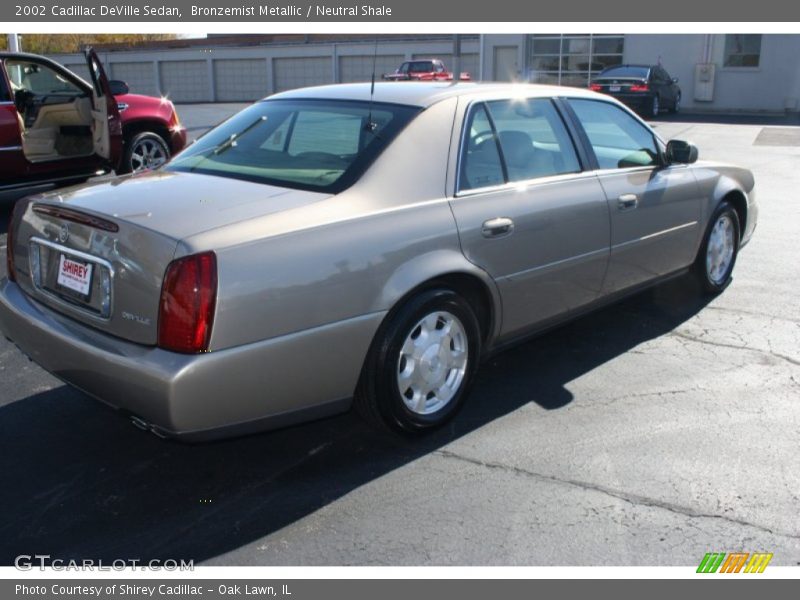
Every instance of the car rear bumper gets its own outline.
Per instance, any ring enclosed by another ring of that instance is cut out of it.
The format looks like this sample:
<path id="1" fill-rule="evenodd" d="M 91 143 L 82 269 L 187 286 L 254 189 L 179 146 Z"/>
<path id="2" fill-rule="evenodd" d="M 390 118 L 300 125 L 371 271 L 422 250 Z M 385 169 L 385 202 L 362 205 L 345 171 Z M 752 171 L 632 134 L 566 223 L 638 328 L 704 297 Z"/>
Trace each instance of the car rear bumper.
<path id="1" fill-rule="evenodd" d="M 653 95 L 648 93 L 637 93 L 635 94 L 609 94 L 614 98 L 626 105 L 635 110 L 649 109 L 653 100 Z"/>
<path id="2" fill-rule="evenodd" d="M 278 427 L 348 410 L 368 346 L 385 313 L 376 313 L 254 344 L 198 355 L 183 355 L 122 340 L 70 320 L 32 300 L 14 283 L 5 279 L 0 282 L 0 330 L 28 356 L 57 377 L 95 398 L 135 416 L 139 425 L 146 424 L 155 434 L 195 441 L 227 437 Z"/>

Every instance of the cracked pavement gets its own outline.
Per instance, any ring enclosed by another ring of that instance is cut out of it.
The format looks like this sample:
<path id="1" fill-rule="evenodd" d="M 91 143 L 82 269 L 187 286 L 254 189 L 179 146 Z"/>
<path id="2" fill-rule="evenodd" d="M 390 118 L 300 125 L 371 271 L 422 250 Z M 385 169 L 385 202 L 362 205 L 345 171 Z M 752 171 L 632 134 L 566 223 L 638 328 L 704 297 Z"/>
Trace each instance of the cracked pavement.
<path id="1" fill-rule="evenodd" d="M 189 558 L 211 565 L 696 565 L 707 551 L 769 551 L 775 565 L 800 565 L 800 271 L 796 251 L 800 220 L 800 147 L 752 146 L 763 125 L 660 121 L 654 124 L 666 139 L 676 134 L 699 145 L 701 157 L 737 163 L 754 169 L 761 212 L 754 240 L 740 254 L 733 283 L 720 297 L 703 301 L 688 280 L 676 280 L 590 315 L 490 359 L 481 370 L 468 405 L 451 426 L 423 440 L 405 441 L 373 432 L 351 414 L 239 440 L 192 446 L 163 441 L 132 428 L 124 419 L 44 373 L 3 339 L 0 343 L 0 564 L 9 564 L 18 553 L 45 553 L 66 558 Z M 208 105 L 178 107 L 189 131 L 200 131 L 219 115 Z"/>

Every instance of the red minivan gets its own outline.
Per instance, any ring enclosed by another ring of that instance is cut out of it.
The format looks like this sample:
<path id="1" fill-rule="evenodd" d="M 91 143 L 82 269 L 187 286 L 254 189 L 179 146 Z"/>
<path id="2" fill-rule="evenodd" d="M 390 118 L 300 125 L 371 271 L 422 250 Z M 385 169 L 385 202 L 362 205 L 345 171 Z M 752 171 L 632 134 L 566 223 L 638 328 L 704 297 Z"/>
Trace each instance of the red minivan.
<path id="1" fill-rule="evenodd" d="M 92 83 L 87 82 L 54 61 L 35 54 L 0 52 L 0 194 L 43 190 L 83 181 L 94 175 L 111 170 L 122 173 L 154 168 L 165 162 L 186 145 L 186 131 L 181 125 L 173 105 L 168 99 L 130 94 L 127 85 L 120 81 L 109 81 L 95 52 L 90 49 L 85 53 Z"/>

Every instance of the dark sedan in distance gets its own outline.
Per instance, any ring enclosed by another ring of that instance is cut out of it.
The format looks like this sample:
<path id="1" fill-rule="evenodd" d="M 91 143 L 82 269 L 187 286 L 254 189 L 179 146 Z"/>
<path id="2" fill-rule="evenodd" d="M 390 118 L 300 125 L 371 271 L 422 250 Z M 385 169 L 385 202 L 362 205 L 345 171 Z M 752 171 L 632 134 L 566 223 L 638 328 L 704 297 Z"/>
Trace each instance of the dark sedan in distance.
<path id="1" fill-rule="evenodd" d="M 680 111 L 681 89 L 677 84 L 678 78 L 672 78 L 661 65 L 618 65 L 605 69 L 594 78 L 589 86 L 591 90 L 609 95 L 617 99 L 646 117 L 657 117 L 661 111 L 666 110 L 675 113 Z"/>

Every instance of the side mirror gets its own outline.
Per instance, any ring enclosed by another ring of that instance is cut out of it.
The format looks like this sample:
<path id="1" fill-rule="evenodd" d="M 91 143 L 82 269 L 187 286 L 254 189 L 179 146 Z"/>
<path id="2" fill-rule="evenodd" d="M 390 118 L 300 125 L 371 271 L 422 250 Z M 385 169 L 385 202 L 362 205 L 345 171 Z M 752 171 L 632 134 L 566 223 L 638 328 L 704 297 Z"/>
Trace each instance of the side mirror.
<path id="1" fill-rule="evenodd" d="M 688 142 L 680 140 L 671 140 L 667 143 L 666 150 L 666 159 L 669 164 L 690 164 L 697 161 L 699 155 L 697 147 Z"/>
<path id="2" fill-rule="evenodd" d="M 123 81 L 117 80 L 110 80 L 109 83 L 110 90 L 112 95 L 115 96 L 124 95 L 129 93 L 129 87 L 127 83 Z"/>

